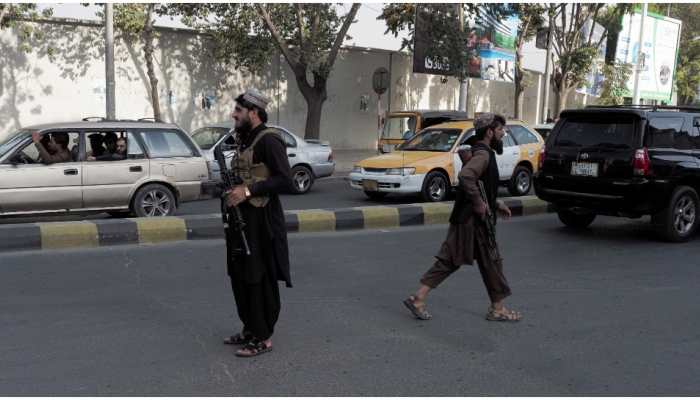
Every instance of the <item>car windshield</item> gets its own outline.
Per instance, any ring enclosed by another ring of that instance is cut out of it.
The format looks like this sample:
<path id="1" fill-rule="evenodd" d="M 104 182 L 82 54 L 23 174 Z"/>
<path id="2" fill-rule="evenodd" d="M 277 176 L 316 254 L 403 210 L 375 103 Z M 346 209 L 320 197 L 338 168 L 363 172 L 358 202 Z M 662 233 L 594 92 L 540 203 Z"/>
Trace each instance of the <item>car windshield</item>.
<path id="1" fill-rule="evenodd" d="M 401 147 L 401 150 L 406 151 L 426 151 L 447 152 L 451 150 L 454 144 L 458 139 L 462 131 L 458 129 L 440 129 L 430 128 L 422 131 Z"/>
<path id="2" fill-rule="evenodd" d="M 0 142 L 0 156 L 5 154 L 8 151 L 13 148 L 16 144 L 20 142 L 29 135 L 29 131 L 20 131 L 8 136 L 4 141 Z"/>
<path id="3" fill-rule="evenodd" d="M 622 148 L 629 148 L 634 145 L 635 135 L 635 129 L 634 116 L 616 115 L 613 117 L 595 115 L 597 116 L 576 116 L 567 118 L 559 131 L 554 146 L 573 147 L 599 147 Z"/>
<path id="4" fill-rule="evenodd" d="M 228 133 L 230 129 L 222 127 L 204 127 L 197 130 L 192 134 L 192 138 L 197 144 L 200 148 L 204 150 L 208 150 L 212 148 L 220 139 Z"/>
<path id="5" fill-rule="evenodd" d="M 415 134 L 416 124 L 416 117 L 412 116 L 394 116 L 386 119 L 383 127 L 382 134 L 382 139 L 407 139 Z"/>

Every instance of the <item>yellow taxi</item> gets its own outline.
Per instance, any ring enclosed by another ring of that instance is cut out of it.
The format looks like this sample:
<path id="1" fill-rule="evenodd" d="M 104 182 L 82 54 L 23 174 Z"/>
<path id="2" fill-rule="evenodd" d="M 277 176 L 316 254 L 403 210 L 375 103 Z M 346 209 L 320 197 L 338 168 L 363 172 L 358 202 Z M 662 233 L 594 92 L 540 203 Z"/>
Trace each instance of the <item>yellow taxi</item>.
<path id="1" fill-rule="evenodd" d="M 463 165 L 457 152 L 474 133 L 472 120 L 443 123 L 425 128 L 393 152 L 362 160 L 355 166 L 349 176 L 351 188 L 363 191 L 370 199 L 380 199 L 390 193 L 407 194 L 420 194 L 425 201 L 445 201 L 451 189 L 457 185 L 457 176 Z M 504 139 L 504 152 L 496 157 L 501 181 L 515 197 L 529 193 L 531 187 L 533 174 L 537 171 L 540 151 L 544 145 L 544 141 L 540 135 L 521 121 L 508 119 Z"/>

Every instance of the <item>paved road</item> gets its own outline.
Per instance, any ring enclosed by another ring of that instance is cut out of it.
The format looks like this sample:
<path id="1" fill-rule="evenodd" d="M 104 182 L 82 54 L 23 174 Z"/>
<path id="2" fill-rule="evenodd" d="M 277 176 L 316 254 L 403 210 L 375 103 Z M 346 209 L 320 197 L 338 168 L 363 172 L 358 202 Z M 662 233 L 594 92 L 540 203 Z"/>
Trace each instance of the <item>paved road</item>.
<path id="1" fill-rule="evenodd" d="M 466 266 L 434 293 L 429 302 L 435 319 L 422 323 L 411 318 L 400 302 L 416 285 L 444 235 L 445 227 L 435 227 L 290 236 L 294 289 L 282 288 L 283 308 L 273 352 L 251 360 L 237 359 L 230 348 L 219 342 L 237 326 L 223 261 L 222 241 L 189 242 L 151 247 L 119 247 L 82 251 L 59 251 L 0 255 L 0 327 L 0 395 L 307 395 L 405 395 L 697 395 L 700 391 L 700 334 L 700 303 L 696 300 L 700 279 L 698 239 L 685 244 L 657 243 L 645 223 L 605 217 L 580 234 L 562 228 L 554 215 L 517 218 L 499 225 L 506 271 L 514 292 L 511 304 L 524 312 L 525 320 L 514 326 L 484 321 L 486 297 L 476 268 Z"/>
<path id="2" fill-rule="evenodd" d="M 342 176 L 319 179 L 309 193 L 302 195 L 294 195 L 290 194 L 281 196 L 283 207 L 287 210 L 358 207 L 388 204 L 394 205 L 398 204 L 417 203 L 422 201 L 418 195 L 391 195 L 379 201 L 370 200 L 360 191 L 349 188 L 349 184 Z M 111 218 L 106 212 L 88 215 L 71 215 L 49 216 L 0 217 L 0 224 L 9 224 L 60 221 L 69 221 L 87 219 L 96 219 Z M 177 211 L 177 215 L 191 215 L 220 213 L 220 201 L 215 199 L 183 203 Z M 503 196 L 510 196 L 505 188 L 501 188 L 499 194 Z"/>

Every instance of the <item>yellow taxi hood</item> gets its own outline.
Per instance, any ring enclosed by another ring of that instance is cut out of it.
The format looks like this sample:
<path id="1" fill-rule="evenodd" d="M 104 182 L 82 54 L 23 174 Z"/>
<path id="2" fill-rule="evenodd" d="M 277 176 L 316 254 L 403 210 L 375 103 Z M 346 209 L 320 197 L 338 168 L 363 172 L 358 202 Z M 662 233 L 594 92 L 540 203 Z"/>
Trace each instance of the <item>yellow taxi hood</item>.
<path id="1" fill-rule="evenodd" d="M 439 158 L 444 156 L 447 153 L 441 152 L 419 151 L 393 151 L 395 152 L 369 158 L 361 161 L 359 165 L 364 168 L 395 168 L 416 166 L 414 164 L 420 161 L 435 157 Z"/>

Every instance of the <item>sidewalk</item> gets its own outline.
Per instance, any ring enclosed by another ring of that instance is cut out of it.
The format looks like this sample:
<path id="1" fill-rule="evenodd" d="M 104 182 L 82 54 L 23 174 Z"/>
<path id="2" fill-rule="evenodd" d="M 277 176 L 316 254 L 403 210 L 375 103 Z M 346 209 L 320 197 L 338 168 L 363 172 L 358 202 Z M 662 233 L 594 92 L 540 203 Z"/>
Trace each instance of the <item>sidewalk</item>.
<path id="1" fill-rule="evenodd" d="M 347 175 L 353 168 L 355 164 L 364 159 L 378 155 L 377 150 L 333 150 L 333 154 L 336 165 L 334 175 Z"/>

